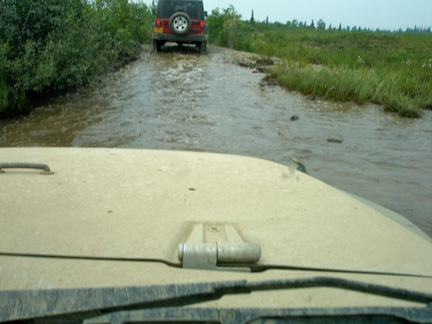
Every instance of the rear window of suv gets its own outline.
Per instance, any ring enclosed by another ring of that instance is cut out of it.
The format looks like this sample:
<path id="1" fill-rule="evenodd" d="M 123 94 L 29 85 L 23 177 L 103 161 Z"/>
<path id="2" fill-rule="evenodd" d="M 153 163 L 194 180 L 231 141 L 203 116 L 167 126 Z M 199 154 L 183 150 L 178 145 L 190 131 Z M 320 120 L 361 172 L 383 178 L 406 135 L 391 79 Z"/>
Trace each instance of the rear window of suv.
<path id="1" fill-rule="evenodd" d="M 203 5 L 201 1 L 164 1 L 162 8 L 158 8 L 157 16 L 160 18 L 169 18 L 176 12 L 184 12 L 188 14 L 192 19 L 204 20 L 203 13 Z"/>

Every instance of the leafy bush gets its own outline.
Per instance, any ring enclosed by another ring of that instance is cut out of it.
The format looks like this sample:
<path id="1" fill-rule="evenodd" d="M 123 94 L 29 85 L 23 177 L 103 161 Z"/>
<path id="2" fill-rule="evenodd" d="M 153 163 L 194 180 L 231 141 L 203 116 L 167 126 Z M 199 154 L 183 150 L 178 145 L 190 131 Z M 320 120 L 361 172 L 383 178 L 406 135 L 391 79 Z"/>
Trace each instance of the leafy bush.
<path id="1" fill-rule="evenodd" d="M 209 41 L 221 46 L 226 46 L 230 48 L 235 48 L 236 29 L 241 25 L 241 15 L 237 13 L 233 6 L 231 6 L 221 11 L 219 8 L 214 9 L 210 15 L 207 20 L 209 27 L 210 32 L 209 35 Z"/>
<path id="2" fill-rule="evenodd" d="M 111 63 L 120 59 L 138 57 L 140 50 L 140 44 L 149 41 L 151 36 L 151 25 L 153 18 L 148 7 L 143 2 L 131 3 L 126 0 L 14 0 L 5 0 L 0 2 L 0 115 L 21 113 L 27 110 L 32 100 L 45 97 L 49 94 L 89 83 Z"/>

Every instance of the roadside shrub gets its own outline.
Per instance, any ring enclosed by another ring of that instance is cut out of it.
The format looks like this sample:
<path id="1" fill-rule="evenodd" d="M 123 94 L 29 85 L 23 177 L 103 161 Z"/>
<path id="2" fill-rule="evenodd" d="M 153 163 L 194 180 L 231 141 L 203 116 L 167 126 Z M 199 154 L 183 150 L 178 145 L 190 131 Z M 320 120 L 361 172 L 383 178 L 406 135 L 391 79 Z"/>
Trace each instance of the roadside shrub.
<path id="1" fill-rule="evenodd" d="M 130 3 L 126 0 L 43 0 L 5 0 L 0 2 L 0 115 L 11 115 L 27 111 L 30 103 L 53 93 L 88 84 L 114 61 L 135 58 L 140 54 L 141 43 L 150 41 L 151 25 L 153 18 L 147 5 L 141 2 Z"/>
<path id="2" fill-rule="evenodd" d="M 221 11 L 219 8 L 214 9 L 211 14 L 207 19 L 207 22 L 209 26 L 209 41 L 213 43 L 221 46 L 225 46 L 231 48 L 235 47 L 237 33 L 236 32 L 242 23 L 240 13 L 239 15 L 232 5 L 231 6 Z"/>
<path id="3" fill-rule="evenodd" d="M 8 91 L 6 83 L 4 81 L 2 77 L 0 80 L 0 114 L 2 111 L 3 107 L 7 107 L 8 105 Z"/>

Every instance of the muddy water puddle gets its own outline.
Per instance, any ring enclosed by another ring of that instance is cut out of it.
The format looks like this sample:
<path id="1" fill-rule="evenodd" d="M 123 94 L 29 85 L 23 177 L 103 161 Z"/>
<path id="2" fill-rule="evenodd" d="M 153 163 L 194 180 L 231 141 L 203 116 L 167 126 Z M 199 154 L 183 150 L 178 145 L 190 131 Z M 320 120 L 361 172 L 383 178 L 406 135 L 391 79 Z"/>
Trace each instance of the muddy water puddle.
<path id="1" fill-rule="evenodd" d="M 376 202 L 405 216 L 432 237 L 432 112 L 426 112 L 424 118 L 419 120 L 405 119 L 383 112 L 381 108 L 369 105 L 359 106 L 310 99 L 261 82 L 264 75 L 229 62 L 229 52 L 210 48 L 210 54 L 201 56 L 192 51 L 174 50 L 159 54 L 145 53 L 141 59 L 106 77 L 98 84 L 55 99 L 33 111 L 27 116 L 0 125 L 0 146 L 58 146 L 115 147 L 200 151 L 237 154 L 257 157 L 289 165 L 294 158 L 302 162 L 311 175 L 332 185 Z"/>

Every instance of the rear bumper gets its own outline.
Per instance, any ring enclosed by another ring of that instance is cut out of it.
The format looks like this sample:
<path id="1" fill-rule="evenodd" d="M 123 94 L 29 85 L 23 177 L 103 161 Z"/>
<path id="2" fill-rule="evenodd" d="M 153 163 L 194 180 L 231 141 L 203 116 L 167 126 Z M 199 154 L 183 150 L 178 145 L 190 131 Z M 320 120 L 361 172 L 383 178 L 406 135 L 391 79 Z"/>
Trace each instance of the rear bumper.
<path id="1" fill-rule="evenodd" d="M 152 36 L 153 40 L 157 40 L 175 42 L 198 42 L 207 41 L 208 39 L 208 34 L 185 35 L 179 36 L 180 35 L 168 34 L 156 33 L 152 33 Z"/>

